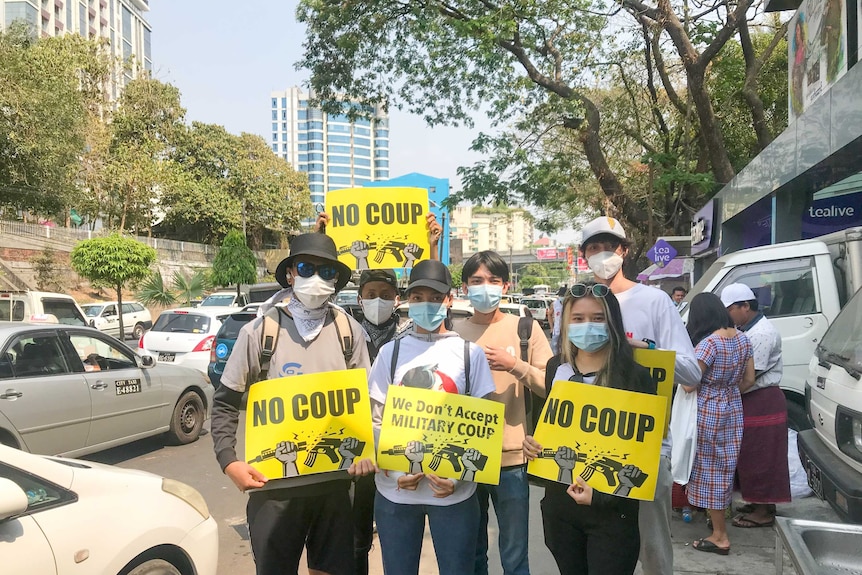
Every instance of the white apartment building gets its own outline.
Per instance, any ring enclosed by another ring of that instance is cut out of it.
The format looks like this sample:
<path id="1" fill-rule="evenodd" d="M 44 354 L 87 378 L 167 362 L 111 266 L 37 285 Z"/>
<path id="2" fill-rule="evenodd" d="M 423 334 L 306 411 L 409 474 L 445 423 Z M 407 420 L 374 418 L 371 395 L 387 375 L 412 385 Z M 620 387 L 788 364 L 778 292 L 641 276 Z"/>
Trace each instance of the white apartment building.
<path id="1" fill-rule="evenodd" d="M 129 68 L 115 74 L 111 96 L 116 99 L 119 89 L 140 72 L 152 70 L 151 39 L 151 28 L 143 14 L 149 10 L 149 0 L 0 0 L 0 25 L 7 27 L 15 20 L 25 20 L 43 37 L 56 36 L 68 33 L 76 33 L 89 38 L 105 38 L 109 40 L 113 55 L 131 64 Z"/>
<path id="2" fill-rule="evenodd" d="M 271 92 L 271 147 L 274 153 L 288 161 L 297 170 L 308 174 L 312 205 L 316 208 L 324 203 L 325 195 L 328 191 L 352 187 L 359 187 L 371 182 L 389 178 L 389 116 L 379 107 L 372 110 L 371 119 L 359 119 L 352 121 L 344 114 L 328 114 L 317 108 L 308 107 L 309 95 L 296 86 L 283 91 Z"/>
<path id="3" fill-rule="evenodd" d="M 526 250 L 533 242 L 533 219 L 526 210 L 515 208 L 491 208 L 468 206 L 457 206 L 450 214 L 450 238 L 458 238 L 462 240 L 464 253 L 473 253 L 486 250 L 492 250 L 502 254 L 512 250 Z"/>

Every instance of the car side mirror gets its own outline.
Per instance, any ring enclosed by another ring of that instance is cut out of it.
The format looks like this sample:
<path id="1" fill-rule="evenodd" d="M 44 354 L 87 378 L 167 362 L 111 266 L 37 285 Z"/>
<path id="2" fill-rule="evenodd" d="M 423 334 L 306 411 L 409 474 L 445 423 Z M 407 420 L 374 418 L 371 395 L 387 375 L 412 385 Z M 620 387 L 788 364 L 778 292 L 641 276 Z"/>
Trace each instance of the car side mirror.
<path id="1" fill-rule="evenodd" d="M 28 507 L 28 499 L 26 494 L 22 488 L 16 483 L 9 479 L 0 477 L 0 523 L 20 515 L 26 511 Z"/>
<path id="2" fill-rule="evenodd" d="M 144 368 L 150 368 L 154 367 L 156 363 L 154 358 L 150 355 L 143 355 L 138 357 L 138 361 L 139 367 Z"/>

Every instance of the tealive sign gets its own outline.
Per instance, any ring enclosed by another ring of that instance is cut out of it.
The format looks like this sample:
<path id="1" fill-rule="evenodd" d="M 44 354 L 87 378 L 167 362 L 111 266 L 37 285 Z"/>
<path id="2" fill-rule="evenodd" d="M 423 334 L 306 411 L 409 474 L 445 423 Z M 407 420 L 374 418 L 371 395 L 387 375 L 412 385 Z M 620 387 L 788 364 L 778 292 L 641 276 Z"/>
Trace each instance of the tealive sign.
<path id="1" fill-rule="evenodd" d="M 802 238 L 807 239 L 854 226 L 862 225 L 862 192 L 815 200 L 808 206 L 803 214 L 802 223 Z"/>

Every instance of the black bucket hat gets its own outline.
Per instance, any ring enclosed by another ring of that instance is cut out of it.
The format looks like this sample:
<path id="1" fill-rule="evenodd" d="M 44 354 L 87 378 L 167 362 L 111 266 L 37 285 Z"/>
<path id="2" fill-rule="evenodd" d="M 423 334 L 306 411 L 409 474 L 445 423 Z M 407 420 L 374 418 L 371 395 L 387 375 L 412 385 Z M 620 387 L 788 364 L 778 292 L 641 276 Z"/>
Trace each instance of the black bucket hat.
<path id="1" fill-rule="evenodd" d="M 287 279 L 287 269 L 292 266 L 295 258 L 301 255 L 315 256 L 326 260 L 335 265 L 338 271 L 338 277 L 335 288 L 339 292 L 349 281 L 351 277 L 351 269 L 338 260 L 337 251 L 334 241 L 327 235 L 320 233 L 307 233 L 296 236 L 290 244 L 290 255 L 279 263 L 275 272 L 276 281 L 286 289 L 289 285 Z"/>
<path id="2" fill-rule="evenodd" d="M 423 260 L 414 266 L 411 271 L 409 283 L 407 287 L 408 292 L 417 287 L 427 287 L 444 294 L 448 294 L 451 290 L 452 280 L 449 269 L 442 263 L 436 260 Z"/>

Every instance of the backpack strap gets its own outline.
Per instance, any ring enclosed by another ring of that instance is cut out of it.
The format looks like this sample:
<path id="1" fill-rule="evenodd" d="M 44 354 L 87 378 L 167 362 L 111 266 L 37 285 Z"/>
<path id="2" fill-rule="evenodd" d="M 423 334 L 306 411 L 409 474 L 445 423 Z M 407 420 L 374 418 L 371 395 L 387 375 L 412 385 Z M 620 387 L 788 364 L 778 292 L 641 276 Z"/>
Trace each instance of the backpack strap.
<path id="1" fill-rule="evenodd" d="M 471 387 L 470 382 L 470 342 L 465 339 L 464 342 L 464 360 L 465 382 L 465 393 L 470 396 L 470 391 Z"/>
<path id="2" fill-rule="evenodd" d="M 400 338 L 395 338 L 393 346 L 393 354 L 391 359 L 390 368 L 390 383 L 395 386 L 395 373 L 397 365 L 397 361 L 401 340 Z"/>
<path id="3" fill-rule="evenodd" d="M 335 307 L 330 307 L 334 316 L 334 322 L 338 338 L 341 346 L 346 368 L 349 368 L 351 360 L 353 356 L 353 331 L 346 313 Z"/>
<path id="4" fill-rule="evenodd" d="M 520 343 L 520 357 L 522 361 L 529 363 L 529 341 L 532 333 L 533 323 L 534 320 L 530 317 L 520 317 L 517 330 Z M 534 424 L 532 415 L 533 409 L 533 394 L 526 385 L 523 391 L 524 398 L 526 419 L 526 430 L 528 435 L 532 435 L 534 431 Z"/>
<path id="5" fill-rule="evenodd" d="M 263 317 L 263 329 L 261 333 L 260 353 L 259 358 L 260 371 L 258 381 L 267 379 L 271 359 L 278 340 L 281 326 L 281 313 L 278 308 L 274 307 L 266 312 Z"/>

